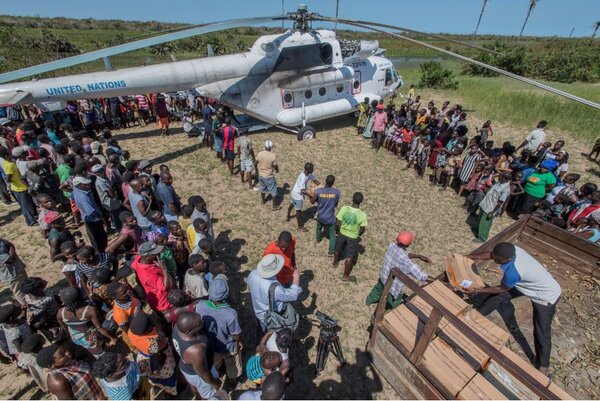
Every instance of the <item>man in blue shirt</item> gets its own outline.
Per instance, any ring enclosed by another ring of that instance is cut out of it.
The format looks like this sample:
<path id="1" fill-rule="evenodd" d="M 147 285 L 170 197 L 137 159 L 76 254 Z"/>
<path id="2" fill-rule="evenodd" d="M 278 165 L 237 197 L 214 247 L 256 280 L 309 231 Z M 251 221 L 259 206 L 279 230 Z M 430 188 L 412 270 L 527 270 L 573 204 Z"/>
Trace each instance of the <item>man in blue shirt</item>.
<path id="1" fill-rule="evenodd" d="M 490 294 L 476 309 L 485 316 L 497 309 L 512 335 L 535 367 L 539 369 L 542 373 L 547 374 L 550 360 L 551 344 L 551 325 L 561 293 L 560 286 L 544 266 L 523 249 L 508 242 L 503 242 L 496 245 L 491 252 L 466 255 L 474 260 L 493 260 L 504 273 L 500 285 L 475 290 L 469 289 L 463 291 L 469 294 Z M 515 310 L 511 300 L 521 296 L 526 296 L 531 300 L 533 309 L 533 332 L 535 351 L 535 355 L 519 328 L 514 314 Z"/>
<path id="2" fill-rule="evenodd" d="M 219 275 L 211 281 L 208 291 L 209 300 L 200 300 L 196 306 L 195 310 L 202 318 L 204 326 L 208 336 L 211 340 L 215 350 L 214 364 L 217 369 L 224 363 L 226 370 L 226 375 L 230 385 L 234 388 L 242 372 L 242 366 L 241 351 L 243 347 L 241 336 L 242 331 L 239 322 L 237 311 L 227 303 L 229 296 L 229 289 L 226 275 Z"/>
<path id="3" fill-rule="evenodd" d="M 251 296 L 252 304 L 257 320 L 258 342 L 262 338 L 267 330 L 267 326 L 265 322 L 265 315 L 269 310 L 269 290 L 272 284 L 277 282 L 276 276 L 282 269 L 284 265 L 284 260 L 283 256 L 276 254 L 269 254 L 264 256 L 255 269 L 249 275 L 247 281 Z M 300 285 L 300 272 L 297 268 L 293 273 L 292 284 L 287 288 L 279 284 L 275 287 L 274 294 L 274 312 L 282 312 L 286 306 L 286 303 L 296 301 L 302 291 Z"/>
<path id="4" fill-rule="evenodd" d="M 171 174 L 167 172 L 163 172 L 160 176 L 160 180 L 156 189 L 156 194 L 163 204 L 163 213 L 168 221 L 178 221 L 178 216 L 181 206 L 180 198 L 175 191 L 172 185 L 173 181 Z"/>
<path id="5" fill-rule="evenodd" d="M 313 196 L 310 199 L 311 204 L 317 203 L 317 213 L 316 238 L 316 242 L 321 243 L 323 232 L 324 229 L 328 234 L 329 238 L 329 247 L 328 256 L 333 257 L 335 250 L 335 242 L 336 238 L 335 233 L 335 227 L 336 223 L 335 210 L 338 204 L 340 197 L 340 191 L 333 187 L 335 180 L 335 176 L 331 175 L 327 175 L 325 182 L 325 187 L 316 189 Z"/>
<path id="6" fill-rule="evenodd" d="M 91 244 L 96 251 L 101 252 L 105 251 L 108 241 L 107 234 L 104 227 L 102 211 L 95 200 L 91 188 L 92 180 L 77 175 L 73 180 L 73 189 L 72 196 L 75 203 L 81 214 L 81 217 L 85 225 Z"/>

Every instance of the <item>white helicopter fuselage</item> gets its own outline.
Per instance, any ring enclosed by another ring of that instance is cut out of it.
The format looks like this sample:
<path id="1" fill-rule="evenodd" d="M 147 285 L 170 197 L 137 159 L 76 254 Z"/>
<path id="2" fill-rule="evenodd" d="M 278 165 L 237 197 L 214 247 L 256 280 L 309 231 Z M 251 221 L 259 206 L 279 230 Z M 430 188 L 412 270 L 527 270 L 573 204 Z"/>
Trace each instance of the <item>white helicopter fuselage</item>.
<path id="1" fill-rule="evenodd" d="M 194 89 L 203 96 L 209 97 L 271 124 L 292 127 L 300 127 L 307 123 L 353 112 L 357 104 L 367 97 L 375 101 L 392 94 L 402 83 L 391 62 L 385 58 L 377 55 L 378 47 L 377 42 L 362 42 L 364 49 L 343 60 L 340 44 L 334 32 L 325 30 L 305 32 L 294 30 L 282 34 L 261 36 L 254 44 L 249 52 L 109 71 L 75 75 L 0 85 L 0 97 L 21 94 L 19 103 L 48 104 L 86 98 L 100 98 L 148 93 L 184 91 Z"/>

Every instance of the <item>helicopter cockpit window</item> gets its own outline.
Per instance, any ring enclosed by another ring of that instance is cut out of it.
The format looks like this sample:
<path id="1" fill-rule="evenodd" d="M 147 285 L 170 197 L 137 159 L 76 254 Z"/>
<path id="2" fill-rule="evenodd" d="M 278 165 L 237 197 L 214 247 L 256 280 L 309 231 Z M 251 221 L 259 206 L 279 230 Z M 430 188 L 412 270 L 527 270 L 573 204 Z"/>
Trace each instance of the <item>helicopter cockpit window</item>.
<path id="1" fill-rule="evenodd" d="M 304 94 L 304 96 L 306 99 L 310 99 L 312 96 L 312 91 L 310 90 L 306 90 Z"/>
<path id="2" fill-rule="evenodd" d="M 324 96 L 326 93 L 326 89 L 323 87 L 322 86 L 319 90 L 319 94 L 320 96 Z"/>
<path id="3" fill-rule="evenodd" d="M 333 55 L 333 50 L 331 44 L 327 43 L 323 43 L 320 47 L 321 57 L 324 63 L 326 64 L 330 64 L 332 63 Z"/>
<path id="4" fill-rule="evenodd" d="M 399 77 L 395 69 L 393 69 L 392 72 L 394 80 L 394 82 L 398 82 L 399 78 Z"/>
<path id="5" fill-rule="evenodd" d="M 390 85 L 394 82 L 391 69 L 386 69 L 385 74 L 385 86 L 389 86 Z"/>

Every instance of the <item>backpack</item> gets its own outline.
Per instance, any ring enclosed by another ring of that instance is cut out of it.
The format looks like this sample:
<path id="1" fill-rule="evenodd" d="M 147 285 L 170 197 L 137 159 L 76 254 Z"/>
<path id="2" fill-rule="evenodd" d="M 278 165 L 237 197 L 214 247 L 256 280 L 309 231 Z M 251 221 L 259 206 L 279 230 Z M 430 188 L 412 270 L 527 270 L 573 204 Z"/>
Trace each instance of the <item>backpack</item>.
<path id="1" fill-rule="evenodd" d="M 278 282 L 273 282 L 269 288 L 269 310 L 265 313 L 264 321 L 267 327 L 267 330 L 277 332 L 284 328 L 290 328 L 293 332 L 299 327 L 299 314 L 290 303 L 286 303 L 286 306 L 281 313 L 275 311 L 275 290 L 279 284 Z"/>

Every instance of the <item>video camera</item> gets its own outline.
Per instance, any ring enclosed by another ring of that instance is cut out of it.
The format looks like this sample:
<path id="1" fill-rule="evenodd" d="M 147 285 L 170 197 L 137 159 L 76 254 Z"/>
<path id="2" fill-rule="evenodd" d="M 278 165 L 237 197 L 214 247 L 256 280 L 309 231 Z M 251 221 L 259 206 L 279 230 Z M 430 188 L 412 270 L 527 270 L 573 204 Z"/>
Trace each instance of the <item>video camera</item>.
<path id="1" fill-rule="evenodd" d="M 346 362 L 343 353 L 338 334 L 341 329 L 336 320 L 326 314 L 316 310 L 315 317 L 320 323 L 320 327 L 319 340 L 317 344 L 316 371 L 317 376 L 324 370 L 329 353 L 332 352 L 339 362 L 339 367 L 345 366 Z"/>
<path id="2" fill-rule="evenodd" d="M 322 327 L 326 329 L 334 330 L 338 330 L 342 328 L 339 326 L 337 321 L 328 315 L 322 312 L 318 311 L 316 311 L 315 316 L 319 321 Z"/>

